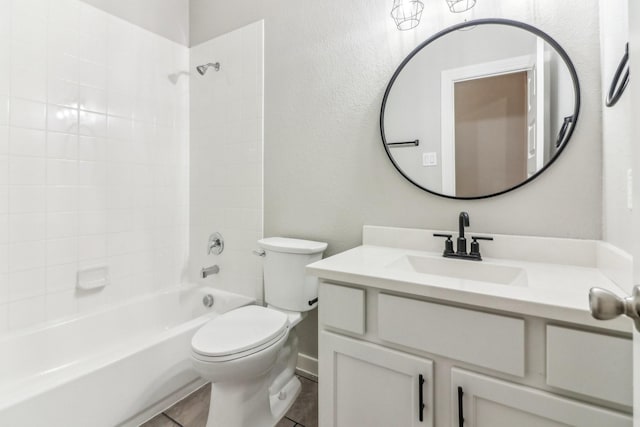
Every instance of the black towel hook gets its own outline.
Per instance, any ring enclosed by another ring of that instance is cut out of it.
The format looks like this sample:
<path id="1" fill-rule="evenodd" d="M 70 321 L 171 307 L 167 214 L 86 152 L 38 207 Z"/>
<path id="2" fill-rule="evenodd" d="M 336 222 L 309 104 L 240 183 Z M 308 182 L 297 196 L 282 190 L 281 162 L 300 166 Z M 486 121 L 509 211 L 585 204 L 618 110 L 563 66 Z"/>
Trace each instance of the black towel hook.
<path id="1" fill-rule="evenodd" d="M 606 101 L 606 106 L 611 107 L 616 104 L 628 85 L 630 77 L 630 73 L 628 64 L 629 60 L 629 45 L 627 41 L 625 49 L 625 52 L 617 68 L 610 86 Z M 626 71 L 621 81 L 622 73 L 626 68 Z"/>

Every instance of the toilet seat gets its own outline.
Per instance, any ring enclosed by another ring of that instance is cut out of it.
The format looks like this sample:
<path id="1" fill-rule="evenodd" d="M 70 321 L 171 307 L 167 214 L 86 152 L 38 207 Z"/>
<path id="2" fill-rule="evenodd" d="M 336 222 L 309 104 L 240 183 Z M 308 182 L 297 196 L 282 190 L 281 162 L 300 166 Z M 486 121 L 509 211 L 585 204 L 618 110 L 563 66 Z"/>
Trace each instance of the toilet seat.
<path id="1" fill-rule="evenodd" d="M 275 344 L 284 338 L 288 333 L 289 323 L 287 315 L 281 312 L 260 306 L 246 306 L 227 312 L 212 320 L 196 332 L 192 340 L 193 356 L 202 361 L 219 362 L 237 359 L 258 352 Z"/>

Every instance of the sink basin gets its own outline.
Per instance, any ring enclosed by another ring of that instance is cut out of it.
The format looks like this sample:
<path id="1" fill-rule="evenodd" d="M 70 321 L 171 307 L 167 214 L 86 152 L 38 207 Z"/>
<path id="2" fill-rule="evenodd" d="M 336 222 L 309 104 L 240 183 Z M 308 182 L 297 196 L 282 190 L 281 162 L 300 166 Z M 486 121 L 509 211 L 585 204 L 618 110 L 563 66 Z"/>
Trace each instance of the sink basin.
<path id="1" fill-rule="evenodd" d="M 423 256 L 406 255 L 401 258 L 387 265 L 387 268 L 419 273 L 432 276 L 439 276 L 456 279 L 485 282 L 496 284 L 516 286 L 526 286 L 526 275 L 523 269 L 480 261 L 472 261 Z"/>

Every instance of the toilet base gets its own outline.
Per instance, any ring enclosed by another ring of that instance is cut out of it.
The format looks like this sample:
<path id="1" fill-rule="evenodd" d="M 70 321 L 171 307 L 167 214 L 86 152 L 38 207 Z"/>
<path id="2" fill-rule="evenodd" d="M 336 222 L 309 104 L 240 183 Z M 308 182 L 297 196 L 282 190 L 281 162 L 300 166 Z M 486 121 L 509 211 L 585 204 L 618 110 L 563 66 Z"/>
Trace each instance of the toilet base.
<path id="1" fill-rule="evenodd" d="M 277 392 L 270 396 L 268 394 L 268 384 L 258 382 L 251 384 L 230 384 L 218 383 L 212 384 L 211 400 L 206 427 L 274 427 L 282 418 L 291 407 L 300 393 L 301 389 L 301 383 L 295 375 Z"/>

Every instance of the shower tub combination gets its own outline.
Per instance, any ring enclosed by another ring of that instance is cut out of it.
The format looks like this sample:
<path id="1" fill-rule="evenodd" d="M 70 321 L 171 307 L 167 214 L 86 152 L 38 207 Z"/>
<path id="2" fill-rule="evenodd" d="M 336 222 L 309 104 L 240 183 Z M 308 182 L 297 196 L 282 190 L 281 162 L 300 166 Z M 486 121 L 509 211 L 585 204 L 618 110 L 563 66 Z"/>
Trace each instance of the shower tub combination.
<path id="1" fill-rule="evenodd" d="M 28 330 L 0 339 L 0 426 L 45 426 L 52 427 L 137 425 L 204 384 L 192 368 L 190 360 L 190 340 L 197 329 L 210 319 L 235 308 L 253 303 L 253 299 L 205 287 L 190 285 L 181 285 L 167 291 L 142 297 L 92 314 L 78 316 L 56 323 Z M 213 305 L 209 308 L 202 301 L 208 295 L 213 296 Z"/>

